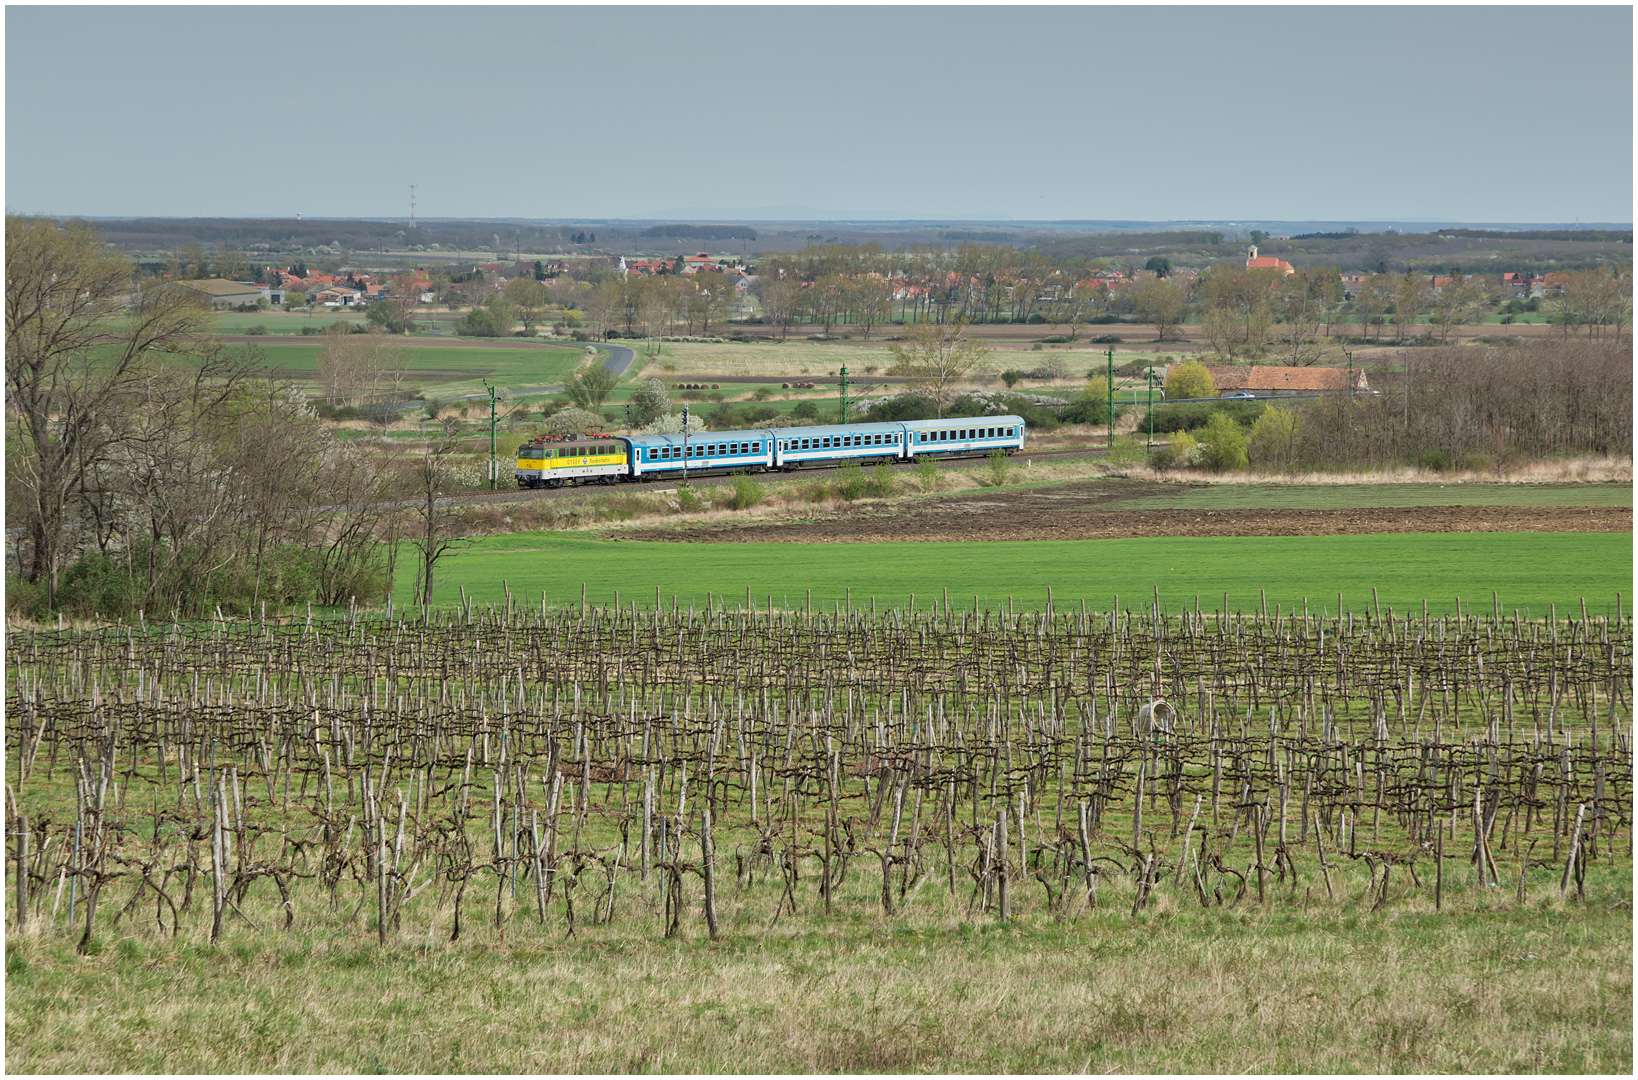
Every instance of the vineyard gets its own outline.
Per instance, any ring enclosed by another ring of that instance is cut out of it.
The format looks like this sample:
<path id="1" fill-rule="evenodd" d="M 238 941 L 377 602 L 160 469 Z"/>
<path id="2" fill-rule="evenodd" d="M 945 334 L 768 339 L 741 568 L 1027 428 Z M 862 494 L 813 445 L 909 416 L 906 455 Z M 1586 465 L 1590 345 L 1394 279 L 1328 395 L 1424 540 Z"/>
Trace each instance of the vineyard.
<path id="1" fill-rule="evenodd" d="M 967 919 L 1075 921 L 1098 909 L 1138 914 L 1153 904 L 1222 907 L 1280 904 L 1376 911 L 1411 904 L 1474 906 L 1475 897 L 1584 896 L 1587 866 L 1631 859 L 1632 619 L 1578 614 L 1526 621 L 1495 609 L 1449 615 L 1172 609 L 989 611 L 955 608 L 780 610 L 734 607 L 473 608 L 417 616 L 15 630 L 8 637 L 8 887 L 13 929 L 72 940 L 83 953 L 112 931 L 213 942 L 253 928 L 358 927 L 388 947 L 399 937 L 574 935 L 578 927 L 638 922 L 655 937 L 765 933 L 783 919 L 865 914 L 890 920 L 933 904 Z"/>

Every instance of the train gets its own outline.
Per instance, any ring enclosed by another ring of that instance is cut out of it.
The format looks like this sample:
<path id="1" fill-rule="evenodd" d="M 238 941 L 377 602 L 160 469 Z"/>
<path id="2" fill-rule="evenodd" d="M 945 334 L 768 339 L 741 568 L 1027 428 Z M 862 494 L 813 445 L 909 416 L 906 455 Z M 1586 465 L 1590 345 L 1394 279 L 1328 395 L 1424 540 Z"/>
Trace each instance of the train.
<path id="1" fill-rule="evenodd" d="M 680 435 L 619 436 L 593 433 L 562 436 L 539 436 L 518 447 L 515 477 L 519 488 L 558 488 L 572 484 L 606 484 L 655 481 L 744 472 L 787 472 L 804 468 L 835 466 L 850 460 L 865 464 L 911 462 L 919 459 L 986 456 L 998 451 L 1011 455 L 1025 448 L 1025 421 L 1016 414 L 912 421 L 709 432 Z"/>

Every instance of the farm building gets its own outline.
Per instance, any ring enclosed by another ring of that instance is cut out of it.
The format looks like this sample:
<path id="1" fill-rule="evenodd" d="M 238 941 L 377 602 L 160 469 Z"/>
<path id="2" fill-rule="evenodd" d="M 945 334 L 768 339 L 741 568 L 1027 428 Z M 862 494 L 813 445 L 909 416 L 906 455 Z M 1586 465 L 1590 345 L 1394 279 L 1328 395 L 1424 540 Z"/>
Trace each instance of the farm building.
<path id="1" fill-rule="evenodd" d="M 183 281 L 179 283 L 203 294 L 209 306 L 214 309 L 226 309 L 248 304 L 255 305 L 263 296 L 261 288 L 253 284 L 245 284 L 222 279 L 206 279 L 202 280 Z"/>

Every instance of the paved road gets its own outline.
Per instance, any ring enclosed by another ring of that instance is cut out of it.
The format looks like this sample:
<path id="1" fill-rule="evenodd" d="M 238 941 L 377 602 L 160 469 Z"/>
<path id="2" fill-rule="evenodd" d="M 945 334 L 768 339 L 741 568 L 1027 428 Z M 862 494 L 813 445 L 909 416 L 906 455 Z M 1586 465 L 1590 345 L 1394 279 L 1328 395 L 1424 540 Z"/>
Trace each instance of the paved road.
<path id="1" fill-rule="evenodd" d="M 599 347 L 609 349 L 610 355 L 603 364 L 604 368 L 617 376 L 625 373 L 635 358 L 634 350 L 628 347 L 609 344 L 605 344 Z"/>

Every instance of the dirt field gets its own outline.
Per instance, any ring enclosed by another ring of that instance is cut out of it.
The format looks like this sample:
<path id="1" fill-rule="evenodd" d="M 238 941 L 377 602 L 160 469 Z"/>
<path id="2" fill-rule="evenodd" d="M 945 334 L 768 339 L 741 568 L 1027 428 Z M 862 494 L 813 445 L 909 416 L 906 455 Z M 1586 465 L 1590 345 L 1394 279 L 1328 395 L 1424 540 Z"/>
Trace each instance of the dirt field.
<path id="1" fill-rule="evenodd" d="M 1256 536 L 1474 532 L 1632 532 L 1632 509 L 1621 507 L 1450 506 L 1350 509 L 1120 510 L 1104 504 L 1178 491 L 1178 485 L 1089 482 L 1042 489 L 916 502 L 913 506 L 866 506 L 818 520 L 744 525 L 729 523 L 624 532 L 625 539 L 685 542 L 844 542 L 1005 540 L 1060 540 L 1162 536 Z"/>

